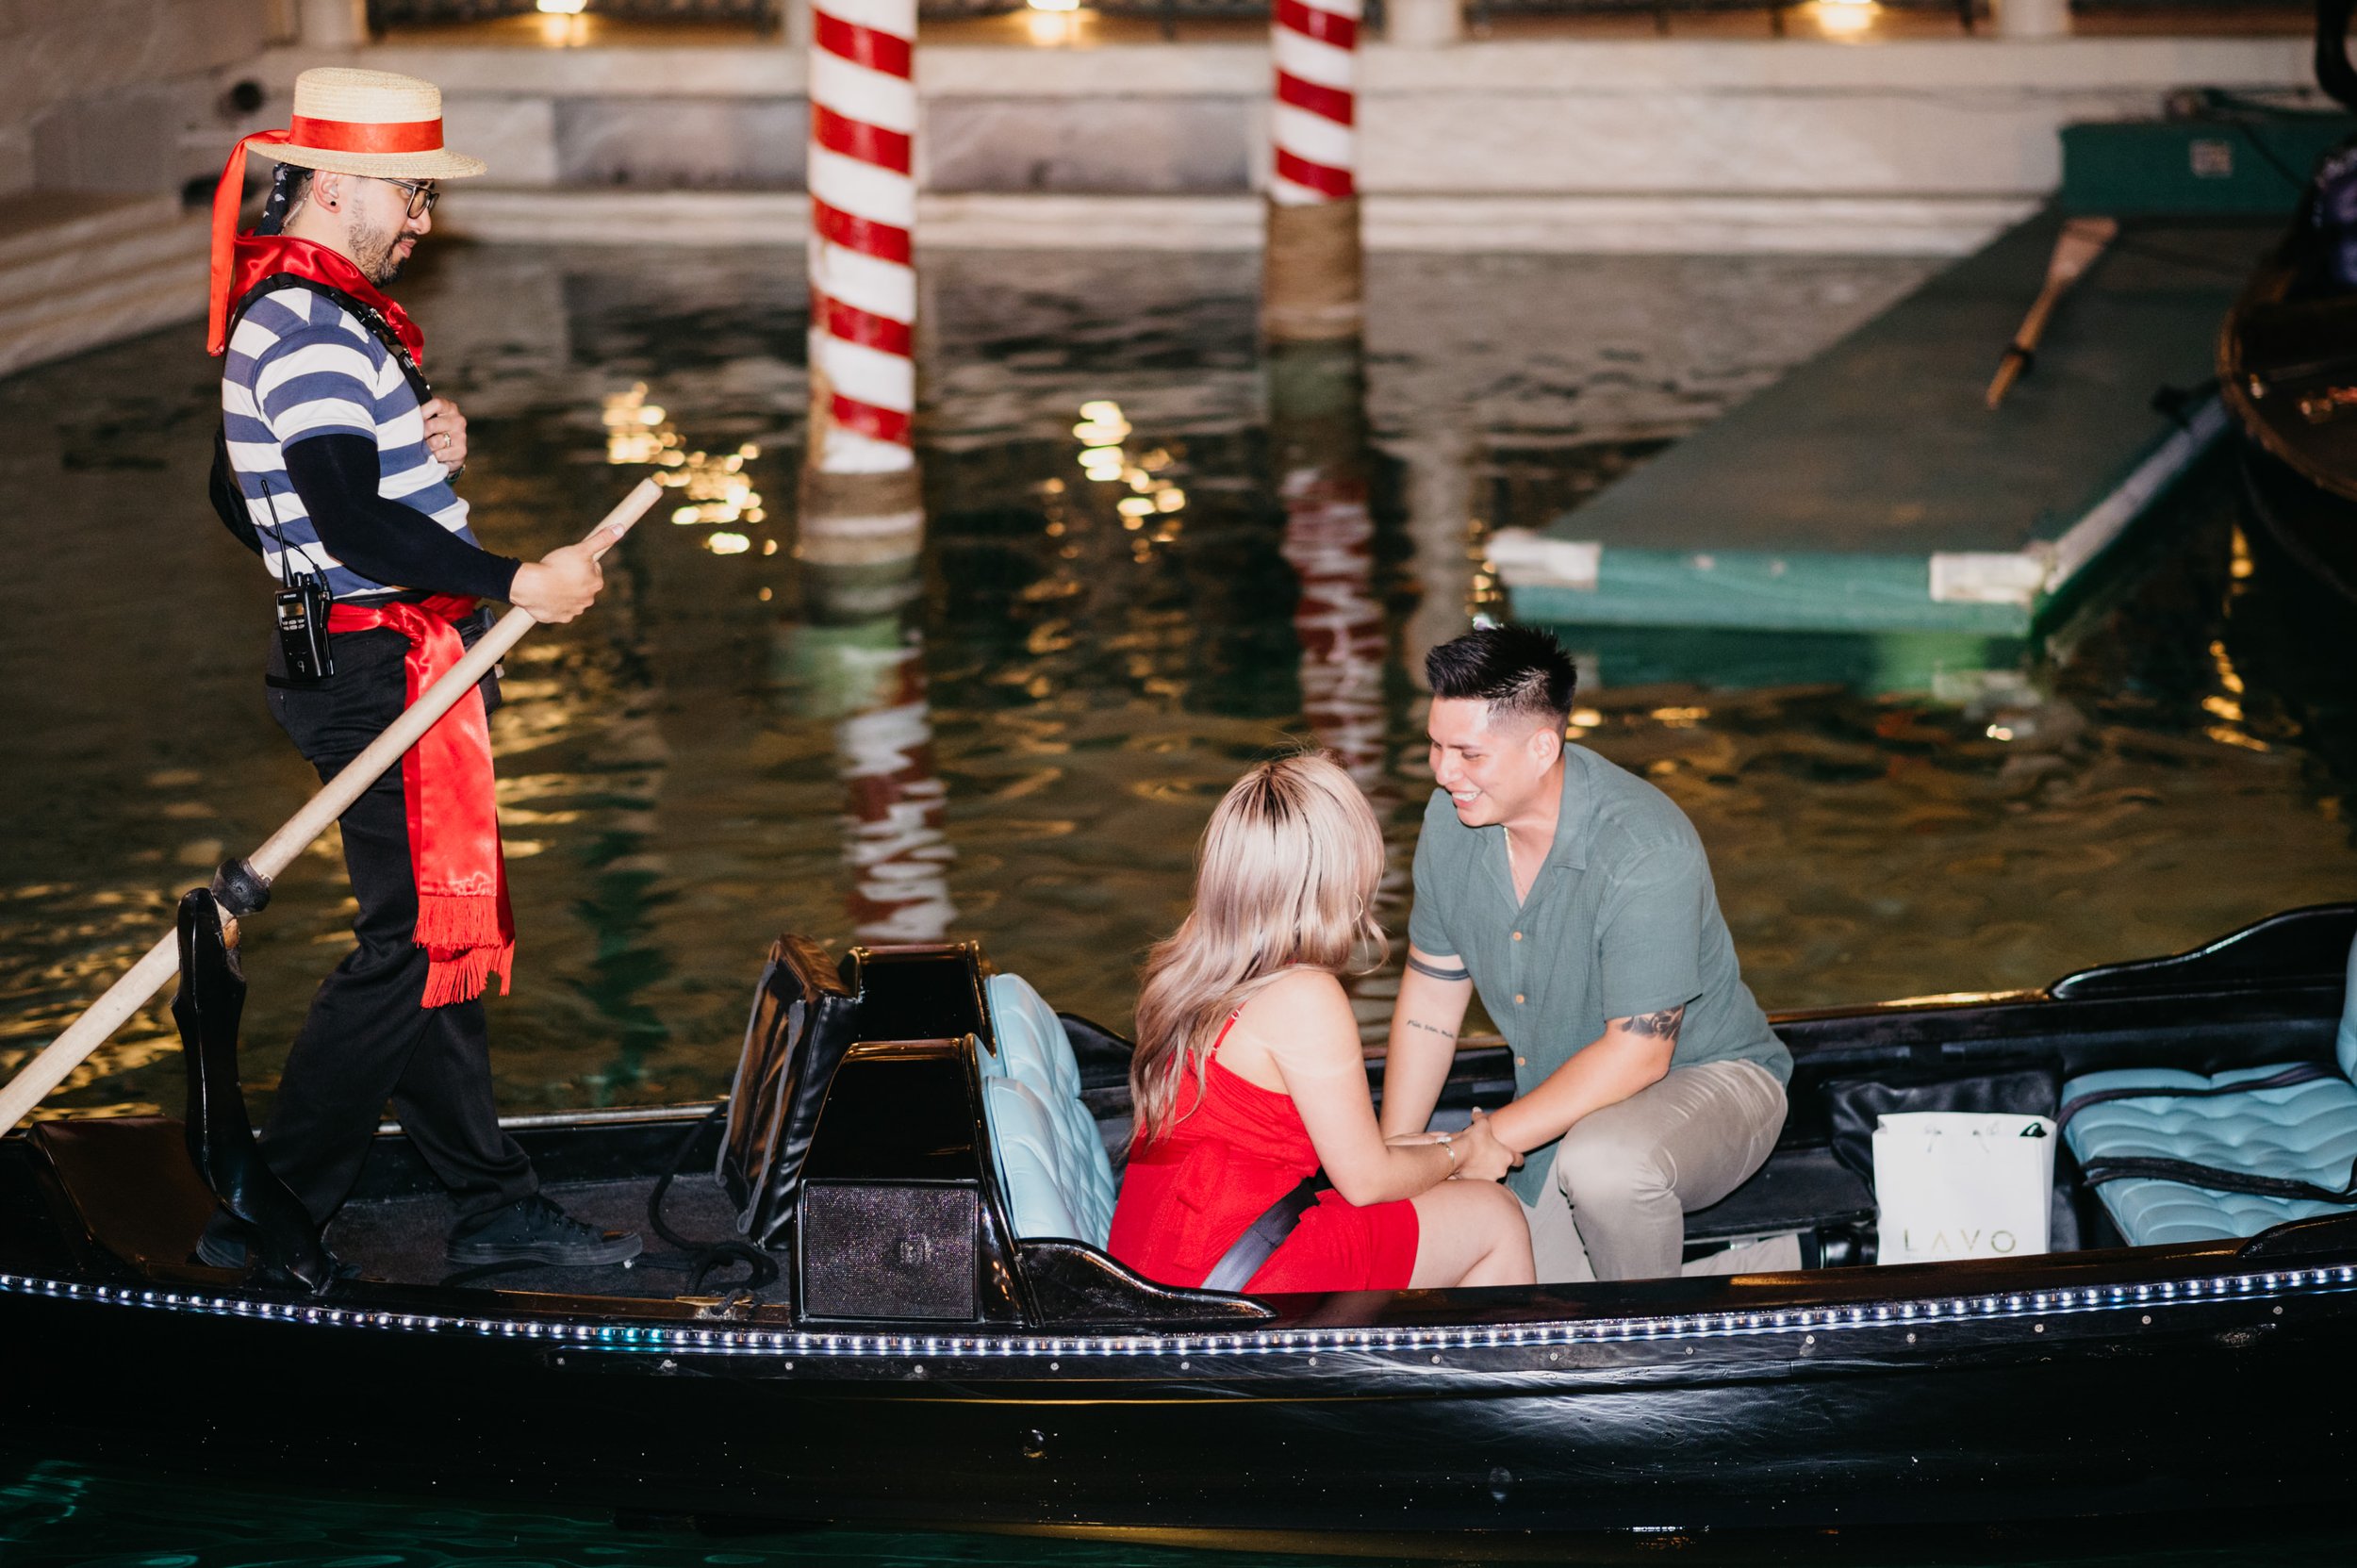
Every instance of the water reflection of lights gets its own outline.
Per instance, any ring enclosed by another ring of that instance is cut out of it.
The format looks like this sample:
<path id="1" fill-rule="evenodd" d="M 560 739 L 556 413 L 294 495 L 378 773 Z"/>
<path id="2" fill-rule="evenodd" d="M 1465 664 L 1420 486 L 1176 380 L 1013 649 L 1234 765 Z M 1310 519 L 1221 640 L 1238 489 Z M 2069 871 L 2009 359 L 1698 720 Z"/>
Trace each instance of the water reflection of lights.
<path id="1" fill-rule="evenodd" d="M 1269 421 L 1279 501 L 1286 520 L 1280 553 L 1298 576 L 1300 591 L 1292 619 L 1299 644 L 1303 714 L 1319 744 L 1332 751 L 1361 787 L 1380 796 L 1392 788 L 1383 776 L 1385 720 L 1382 691 L 1387 635 L 1381 605 L 1375 593 L 1373 544 L 1376 527 L 1369 502 L 1367 438 L 1360 362 L 1356 344 L 1294 344 L 1272 355 Z"/>
<path id="2" fill-rule="evenodd" d="M 1134 432 L 1116 402 L 1099 399 L 1080 405 L 1081 421 L 1073 427 L 1073 437 L 1083 444 L 1077 459 L 1085 478 L 1093 484 L 1125 484 L 1132 493 L 1120 497 L 1114 505 L 1126 530 L 1140 536 L 1133 543 L 1133 557 L 1141 563 L 1149 558 L 1153 545 L 1172 543 L 1180 532 L 1177 515 L 1187 505 L 1186 492 L 1169 474 L 1178 465 L 1174 454 L 1159 446 L 1131 460 L 1124 444 Z M 1065 528 L 1062 519 L 1051 518 L 1047 527 L 1051 536 L 1061 536 Z M 1047 487 L 1050 496 L 1063 493 L 1063 481 L 1050 479 Z M 1159 520 L 1150 530 L 1148 520 Z"/>
<path id="3" fill-rule="evenodd" d="M 688 450 L 661 405 L 647 402 L 648 388 L 642 383 L 605 398 L 602 421 L 606 431 L 607 461 L 613 465 L 654 467 L 659 484 L 681 490 L 683 503 L 669 514 L 673 524 L 714 526 L 703 544 L 716 554 L 744 553 L 751 547 L 749 536 L 719 525 L 764 523 L 767 514 L 745 465 L 760 457 L 759 446 L 746 442 L 733 452 L 717 454 Z M 765 540 L 762 554 L 775 553 L 775 540 Z"/>
<path id="4" fill-rule="evenodd" d="M 2245 683 L 2233 664 L 2222 640 L 2212 640 L 2208 652 L 2222 693 L 2209 695 L 2200 703 L 2202 711 L 2219 722 L 2207 725 L 2204 734 L 2215 742 L 2262 752 L 2271 750 L 2266 742 L 2248 733 L 2244 704 Z"/>

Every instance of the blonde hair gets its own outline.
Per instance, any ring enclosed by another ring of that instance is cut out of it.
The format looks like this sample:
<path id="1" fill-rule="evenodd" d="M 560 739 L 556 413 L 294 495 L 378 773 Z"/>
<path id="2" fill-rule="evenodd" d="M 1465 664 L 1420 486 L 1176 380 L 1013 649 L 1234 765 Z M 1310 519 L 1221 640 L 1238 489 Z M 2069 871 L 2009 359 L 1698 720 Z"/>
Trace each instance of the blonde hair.
<path id="1" fill-rule="evenodd" d="M 1138 1127 L 1149 1141 L 1174 1126 L 1181 1075 L 1192 1055 L 1198 1104 L 1216 1032 L 1251 995 L 1291 967 L 1359 973 L 1380 965 L 1389 947 L 1370 907 L 1386 861 L 1380 829 L 1369 802 L 1331 754 L 1312 751 L 1261 763 L 1236 784 L 1216 807 L 1200 841 L 1194 907 L 1176 933 L 1152 949 L 1146 968 L 1129 1082 Z"/>

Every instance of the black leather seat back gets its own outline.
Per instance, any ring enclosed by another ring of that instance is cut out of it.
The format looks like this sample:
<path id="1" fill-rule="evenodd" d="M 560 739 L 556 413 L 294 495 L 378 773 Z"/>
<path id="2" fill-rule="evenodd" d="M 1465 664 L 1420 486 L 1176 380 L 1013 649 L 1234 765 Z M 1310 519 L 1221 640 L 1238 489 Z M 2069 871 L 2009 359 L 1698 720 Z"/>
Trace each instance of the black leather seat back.
<path id="1" fill-rule="evenodd" d="M 837 974 L 836 966 L 816 943 L 789 933 L 774 942 L 760 980 L 731 1099 L 716 1173 L 737 1210 L 739 1230 L 758 1246 L 778 1246 L 791 1221 L 804 1161 L 833 1072 L 859 1033 L 859 1000 Z"/>

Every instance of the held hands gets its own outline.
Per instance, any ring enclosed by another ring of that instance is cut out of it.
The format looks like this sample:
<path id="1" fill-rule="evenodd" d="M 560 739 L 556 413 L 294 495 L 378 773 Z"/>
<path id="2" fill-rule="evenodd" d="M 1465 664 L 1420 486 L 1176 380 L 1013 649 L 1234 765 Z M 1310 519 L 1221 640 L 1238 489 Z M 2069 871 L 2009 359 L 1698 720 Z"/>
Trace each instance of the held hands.
<path id="1" fill-rule="evenodd" d="M 1514 1152 L 1492 1134 L 1488 1114 L 1476 1108 L 1472 1114 L 1471 1124 L 1464 1130 L 1452 1135 L 1451 1142 L 1459 1156 L 1458 1166 L 1454 1174 L 1457 1179 L 1499 1181 L 1519 1162 Z"/>
<path id="2" fill-rule="evenodd" d="M 447 474 L 454 476 L 468 459 L 467 421 L 454 404 L 446 398 L 436 397 L 423 405 L 425 442 L 428 451 L 445 469 Z"/>
<path id="3" fill-rule="evenodd" d="M 1522 1158 L 1498 1140 L 1491 1131 L 1489 1114 L 1476 1108 L 1468 1128 L 1452 1133 L 1421 1132 L 1393 1135 L 1386 1140 L 1389 1146 L 1398 1147 L 1442 1144 L 1455 1150 L 1456 1164 L 1448 1178 L 1496 1181 L 1522 1164 Z"/>
<path id="4" fill-rule="evenodd" d="M 518 567 L 509 594 L 510 602 L 544 623 L 560 624 L 571 620 L 590 607 L 602 586 L 602 574 L 596 556 L 611 542 L 602 533 L 586 541 L 552 551 L 536 563 L 526 563 Z"/>

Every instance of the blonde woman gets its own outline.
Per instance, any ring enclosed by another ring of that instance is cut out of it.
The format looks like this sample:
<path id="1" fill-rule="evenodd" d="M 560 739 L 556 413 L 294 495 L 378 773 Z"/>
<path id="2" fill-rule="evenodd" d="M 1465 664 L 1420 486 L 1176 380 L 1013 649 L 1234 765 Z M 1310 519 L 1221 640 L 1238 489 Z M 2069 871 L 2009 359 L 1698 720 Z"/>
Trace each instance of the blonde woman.
<path id="1" fill-rule="evenodd" d="M 1257 1294 L 1529 1282 L 1534 1277 L 1528 1232 L 1518 1203 L 1499 1182 L 1512 1158 L 1476 1111 L 1472 1127 L 1448 1138 L 1384 1140 L 1372 1104 L 1357 1019 L 1337 976 L 1380 961 L 1385 942 L 1370 913 L 1385 852 L 1371 807 L 1343 770 L 1326 755 L 1296 755 L 1256 766 L 1219 803 L 1201 841 L 1195 907 L 1177 933 L 1155 949 L 1146 966 L 1130 1081 L 1139 1126 L 1110 1234 L 1113 1256 L 1154 1280 L 1201 1286 L 1250 1229 L 1322 1165 L 1331 1185 L 1240 1287 Z"/>

